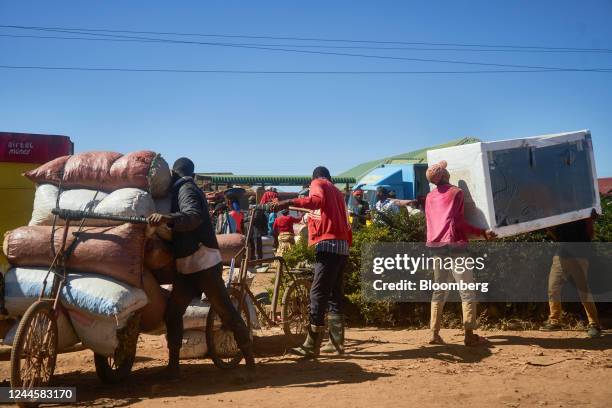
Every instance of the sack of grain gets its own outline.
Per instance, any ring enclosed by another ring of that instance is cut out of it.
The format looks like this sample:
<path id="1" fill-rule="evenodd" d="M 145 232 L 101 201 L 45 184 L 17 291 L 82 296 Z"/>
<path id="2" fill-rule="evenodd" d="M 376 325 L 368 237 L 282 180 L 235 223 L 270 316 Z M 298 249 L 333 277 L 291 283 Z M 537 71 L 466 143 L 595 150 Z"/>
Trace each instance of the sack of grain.
<path id="1" fill-rule="evenodd" d="M 147 239 L 145 245 L 144 264 L 147 269 L 152 270 L 159 270 L 165 268 L 170 264 L 174 264 L 175 260 L 171 249 L 169 245 L 156 235 L 154 235 Z"/>
<path id="2" fill-rule="evenodd" d="M 53 225 L 54 217 L 51 211 L 59 204 L 59 208 L 70 210 L 89 210 L 97 213 L 118 216 L 141 216 L 145 217 L 155 212 L 155 204 L 150 194 L 143 190 L 135 188 L 124 188 L 113 191 L 110 194 L 93 190 L 83 189 L 64 190 L 59 195 L 59 188 L 51 184 L 43 184 L 38 186 L 36 190 L 32 215 L 29 225 Z M 89 226 L 102 226 L 117 225 L 121 222 L 96 219 L 86 219 L 84 225 Z M 64 220 L 58 218 L 55 225 L 64 225 Z"/>
<path id="3" fill-rule="evenodd" d="M 187 308 L 185 313 L 183 316 L 183 320 L 184 330 L 195 329 L 204 329 L 206 324 L 206 320 L 210 307 L 209 303 L 198 298 L 194 298 L 190 304 Z"/>
<path id="4" fill-rule="evenodd" d="M 159 326 L 163 324 L 165 311 L 167 303 L 167 298 L 165 293 L 153 275 L 149 271 L 145 270 L 143 276 L 143 289 L 147 297 L 148 302 L 141 310 L 140 327 L 143 332 L 153 331 L 159 328 Z"/>
<path id="5" fill-rule="evenodd" d="M 172 285 L 175 279 L 177 271 L 176 270 L 176 266 L 174 262 L 173 262 L 160 269 L 151 270 L 152 275 L 154 276 L 159 285 Z"/>
<path id="6" fill-rule="evenodd" d="M 124 224 L 114 227 L 85 227 L 79 234 L 79 240 L 67 263 L 69 269 L 85 272 L 102 274 L 119 280 L 135 287 L 141 287 L 142 281 L 143 260 L 145 239 L 144 235 L 145 225 Z M 3 248 L 11 265 L 27 267 L 47 267 L 51 265 L 54 255 L 50 242 L 52 234 L 52 226 L 28 226 L 18 228 L 6 233 Z M 55 251 L 61 248 L 62 229 L 55 231 L 54 237 Z M 75 238 L 72 233 L 77 231 L 77 227 L 70 227 L 67 242 L 68 246 Z"/>
<path id="7" fill-rule="evenodd" d="M 171 201 L 172 197 L 169 193 L 168 195 L 162 197 L 158 197 L 154 199 L 155 206 L 156 212 L 164 214 L 167 214 L 171 212 Z"/>
<path id="8" fill-rule="evenodd" d="M 219 247 L 221 253 L 222 259 L 224 265 L 230 265 L 232 258 L 244 247 L 245 243 L 245 236 L 236 232 L 231 234 L 220 234 L 216 236 Z"/>
<path id="9" fill-rule="evenodd" d="M 63 351 L 80 342 L 80 341 L 70 321 L 67 316 L 62 310 L 57 316 L 58 340 L 58 351 Z M 14 341 L 15 334 L 20 322 L 19 318 L 4 336 L 3 341 L 4 346 L 12 346 Z"/>
<path id="10" fill-rule="evenodd" d="M 123 155 L 115 152 L 89 152 L 60 157 L 24 174 L 28 178 L 36 184 L 51 183 L 68 189 L 77 188 L 83 188 L 106 191 L 112 191 L 122 188 L 133 187 L 148 191 L 155 197 L 162 197 L 166 196 L 171 183 L 171 174 L 168 164 L 160 155 L 150 151 L 138 151 Z"/>
<path id="11" fill-rule="evenodd" d="M 204 330 L 186 330 L 183 334 L 183 340 L 181 349 L 179 354 L 180 359 L 194 359 L 206 357 L 207 351 L 206 334 Z"/>
<path id="12" fill-rule="evenodd" d="M 128 285 L 106 276 L 88 273 L 69 273 L 60 297 L 62 304 L 66 309 L 80 311 L 96 317 L 111 319 L 121 326 L 133 312 L 142 308 L 147 304 L 147 296 L 143 290 Z M 11 268 L 5 276 L 5 306 L 11 316 L 21 316 L 33 302 L 37 300 L 42 290 L 43 282 L 48 270 L 40 268 L 18 268 Z M 46 295 L 50 295 L 52 275 L 47 277 Z"/>
<path id="13" fill-rule="evenodd" d="M 68 315 L 76 333 L 84 346 L 99 354 L 106 356 L 113 356 L 116 349 L 119 344 L 117 333 L 121 329 L 115 320 L 107 318 L 101 318 L 76 310 L 69 310 Z"/>

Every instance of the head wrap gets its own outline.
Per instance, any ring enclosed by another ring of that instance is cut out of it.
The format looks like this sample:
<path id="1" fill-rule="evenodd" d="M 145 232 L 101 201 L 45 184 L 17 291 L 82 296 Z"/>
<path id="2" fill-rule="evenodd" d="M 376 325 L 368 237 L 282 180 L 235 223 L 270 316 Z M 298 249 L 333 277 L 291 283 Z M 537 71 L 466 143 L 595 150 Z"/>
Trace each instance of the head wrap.
<path id="1" fill-rule="evenodd" d="M 447 163 L 444 159 L 438 163 L 429 166 L 426 172 L 426 177 L 429 182 L 436 185 L 443 181 L 448 181 L 450 175 L 447 169 Z"/>

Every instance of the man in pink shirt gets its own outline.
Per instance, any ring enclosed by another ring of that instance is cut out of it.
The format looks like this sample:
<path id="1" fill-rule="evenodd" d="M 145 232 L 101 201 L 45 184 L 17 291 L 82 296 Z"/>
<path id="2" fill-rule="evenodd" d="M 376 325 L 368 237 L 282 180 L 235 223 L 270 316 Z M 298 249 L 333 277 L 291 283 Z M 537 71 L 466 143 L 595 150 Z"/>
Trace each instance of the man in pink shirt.
<path id="1" fill-rule="evenodd" d="M 464 194 L 461 189 L 449 183 L 450 175 L 447 169 L 446 160 L 428 167 L 426 174 L 428 181 L 437 186 L 426 196 L 425 207 L 425 212 L 427 228 L 427 246 L 431 247 L 440 252 L 440 257 L 464 257 L 469 255 L 466 251 L 469 235 L 481 235 L 486 239 L 494 238 L 495 233 L 472 226 L 464 218 Z M 463 322 L 465 333 L 464 345 L 471 346 L 486 344 L 488 340 L 473 333 L 477 325 L 477 305 L 474 292 L 469 291 L 460 291 L 463 313 Z M 430 326 L 432 333 L 430 344 L 444 344 L 439 334 L 444 306 L 450 292 L 443 290 L 435 290 L 432 296 Z M 474 281 L 472 270 L 448 270 L 436 267 L 434 271 L 434 280 L 439 283 L 455 281 L 469 283 Z"/>

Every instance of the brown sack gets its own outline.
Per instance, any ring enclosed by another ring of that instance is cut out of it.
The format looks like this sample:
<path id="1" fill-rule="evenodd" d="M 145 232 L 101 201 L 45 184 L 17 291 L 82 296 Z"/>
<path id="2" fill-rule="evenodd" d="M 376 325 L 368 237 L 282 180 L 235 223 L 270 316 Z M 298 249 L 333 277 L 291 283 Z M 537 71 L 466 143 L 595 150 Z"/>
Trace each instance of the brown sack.
<path id="1" fill-rule="evenodd" d="M 154 276 L 160 285 L 172 285 L 175 280 L 177 271 L 176 270 L 176 266 L 174 262 L 173 262 L 161 268 L 156 270 L 152 270 L 151 272 Z"/>
<path id="2" fill-rule="evenodd" d="M 36 184 L 49 183 L 57 185 L 61 184 L 65 188 L 83 188 L 107 191 L 131 187 L 150 191 L 154 197 L 162 197 L 166 195 L 171 181 L 170 171 L 168 165 L 162 157 L 151 151 L 138 151 L 124 155 L 114 152 L 88 152 L 67 156 L 60 157 L 23 174 Z"/>
<path id="3" fill-rule="evenodd" d="M 246 239 L 244 235 L 237 233 L 230 234 L 220 234 L 216 236 L 224 265 L 230 265 L 232 259 L 245 245 Z M 237 259 L 238 263 L 241 261 Z"/>
<path id="4" fill-rule="evenodd" d="M 123 224 L 115 227 L 87 227 L 82 229 L 79 240 L 67 263 L 67 268 L 84 272 L 97 273 L 111 277 L 138 288 L 142 287 L 142 278 L 145 236 L 145 225 Z M 15 266 L 48 267 L 52 263 L 53 255 L 50 242 L 53 228 L 49 226 L 27 226 L 15 229 L 5 234 L 5 241 L 4 245 L 9 263 Z M 57 251 L 61 247 L 63 228 L 58 228 L 54 235 L 54 243 Z M 73 232 L 77 231 L 77 227 L 70 227 L 67 239 L 67 247 L 74 239 Z"/>
<path id="5" fill-rule="evenodd" d="M 156 270 L 161 269 L 174 262 L 174 257 L 171 249 L 168 244 L 156 235 L 154 235 L 147 239 L 145 244 L 144 265 L 148 270 Z"/>
<path id="6" fill-rule="evenodd" d="M 163 320 L 167 303 L 167 299 L 164 295 L 164 292 L 155 278 L 148 270 L 144 270 L 143 275 L 143 289 L 147 296 L 148 302 L 146 306 L 141 309 L 140 327 L 141 331 L 146 332 L 153 331 L 159 327 Z"/>

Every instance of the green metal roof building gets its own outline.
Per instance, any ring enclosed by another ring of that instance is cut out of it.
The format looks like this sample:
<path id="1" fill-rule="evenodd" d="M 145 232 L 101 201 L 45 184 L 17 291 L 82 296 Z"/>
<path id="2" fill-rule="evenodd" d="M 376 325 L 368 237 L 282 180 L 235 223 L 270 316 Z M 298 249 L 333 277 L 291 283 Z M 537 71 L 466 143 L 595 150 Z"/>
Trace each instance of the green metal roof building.
<path id="1" fill-rule="evenodd" d="M 374 169 L 384 164 L 426 163 L 428 150 L 480 142 L 478 138 L 466 137 L 445 143 L 389 157 L 371 161 L 360 164 L 344 172 L 332 177 L 334 183 L 350 185 L 354 184 L 365 175 Z M 262 185 L 285 186 L 298 186 L 310 184 L 311 176 L 253 175 L 236 175 L 229 173 L 197 173 L 196 180 L 201 183 L 207 182 L 215 186 L 222 185 Z"/>
<path id="2" fill-rule="evenodd" d="M 427 151 L 440 148 L 456 146 L 479 142 L 482 140 L 471 137 L 465 137 L 463 138 L 454 140 L 446 143 L 424 148 L 417 150 L 389 157 L 371 161 L 360 164 L 338 175 L 338 177 L 349 177 L 358 180 L 368 173 L 372 170 L 384 164 L 427 163 Z"/>
<path id="3" fill-rule="evenodd" d="M 198 173 L 195 180 L 203 182 L 207 181 L 215 185 L 225 185 L 229 184 L 244 185 L 262 185 L 285 186 L 299 186 L 309 184 L 312 178 L 311 176 L 287 176 L 265 175 L 244 175 L 222 174 Z M 352 177 L 336 176 L 332 176 L 334 183 L 341 184 L 353 184 L 357 181 Z"/>

